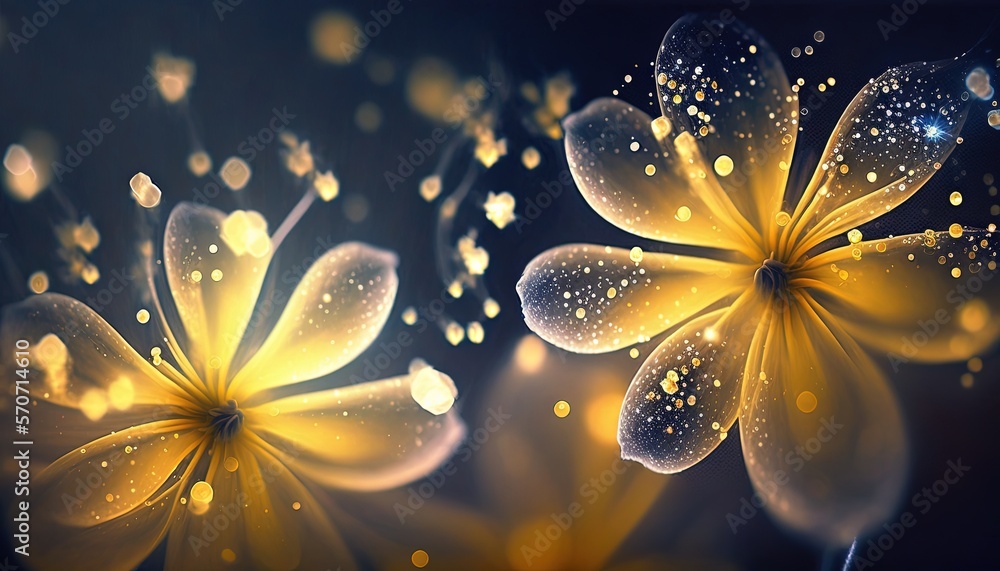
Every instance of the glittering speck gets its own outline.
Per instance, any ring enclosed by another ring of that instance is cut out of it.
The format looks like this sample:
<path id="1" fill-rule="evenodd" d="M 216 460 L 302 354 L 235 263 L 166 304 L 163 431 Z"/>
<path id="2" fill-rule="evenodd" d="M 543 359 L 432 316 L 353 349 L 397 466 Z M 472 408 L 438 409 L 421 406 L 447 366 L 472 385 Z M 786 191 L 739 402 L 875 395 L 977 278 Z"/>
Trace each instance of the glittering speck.
<path id="1" fill-rule="evenodd" d="M 953 191 L 949 197 L 949 201 L 953 206 L 957 206 L 961 204 L 963 200 L 962 194 L 957 191 Z"/>
<path id="2" fill-rule="evenodd" d="M 553 408 L 554 414 L 559 418 L 563 418 L 567 417 L 570 413 L 570 405 L 566 400 L 561 400 L 556 402 Z"/>
<path id="3" fill-rule="evenodd" d="M 149 311 L 145 309 L 141 309 L 137 312 L 136 317 L 137 320 L 140 324 L 144 324 L 148 322 L 150 317 Z"/>

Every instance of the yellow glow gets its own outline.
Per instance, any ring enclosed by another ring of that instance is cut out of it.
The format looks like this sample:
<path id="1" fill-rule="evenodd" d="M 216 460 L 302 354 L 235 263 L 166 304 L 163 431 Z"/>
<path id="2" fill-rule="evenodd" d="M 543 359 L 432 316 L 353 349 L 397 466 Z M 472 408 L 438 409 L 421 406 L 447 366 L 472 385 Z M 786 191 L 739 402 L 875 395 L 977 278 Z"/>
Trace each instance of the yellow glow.
<path id="1" fill-rule="evenodd" d="M 423 409 L 435 415 L 440 415 L 449 411 L 454 403 L 458 393 L 453 381 L 449 376 L 430 367 L 425 367 L 417 373 L 411 384 L 411 396 Z"/>
<path id="2" fill-rule="evenodd" d="M 225 185 L 234 191 L 242 190 L 248 184 L 251 177 L 251 170 L 249 164 L 241 158 L 235 157 L 230 157 L 222 165 L 219 173 Z"/>
<path id="3" fill-rule="evenodd" d="M 104 391 L 97 389 L 88 389 L 83 395 L 79 402 L 79 407 L 85 416 L 92 421 L 96 421 L 102 418 L 108 410 L 108 401 Z"/>
<path id="4" fill-rule="evenodd" d="M 214 496 L 214 491 L 212 487 L 208 482 L 202 481 L 197 481 L 192 487 L 190 491 L 191 502 L 207 504 L 213 500 Z"/>
<path id="5" fill-rule="evenodd" d="M 122 376 L 111 383 L 108 388 L 108 399 L 112 407 L 118 410 L 124 410 L 130 408 L 134 402 L 135 392 L 132 381 L 127 377 Z"/>
<path id="6" fill-rule="evenodd" d="M 159 204 L 162 194 L 160 190 L 151 180 L 149 176 L 141 172 L 139 172 L 132 177 L 129 183 L 133 197 L 139 204 L 145 208 L 154 208 Z"/>
<path id="7" fill-rule="evenodd" d="M 560 400 L 555 403 L 553 410 L 554 414 L 559 418 L 563 418 L 567 417 L 570 413 L 570 404 L 564 400 Z"/>

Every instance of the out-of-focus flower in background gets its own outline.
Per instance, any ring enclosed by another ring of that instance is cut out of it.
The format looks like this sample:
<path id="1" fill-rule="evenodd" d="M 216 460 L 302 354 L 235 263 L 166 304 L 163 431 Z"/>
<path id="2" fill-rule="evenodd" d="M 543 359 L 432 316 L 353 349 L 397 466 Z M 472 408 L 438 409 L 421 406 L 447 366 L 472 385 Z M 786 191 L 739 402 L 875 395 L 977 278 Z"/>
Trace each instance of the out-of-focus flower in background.
<path id="1" fill-rule="evenodd" d="M 714 510 L 697 510 L 696 499 L 687 495 L 691 483 L 662 477 L 621 459 L 614 435 L 625 387 L 620 383 L 621 373 L 633 366 L 633 360 L 623 353 L 598 363 L 551 347 L 532 334 L 521 338 L 485 396 L 474 406 L 479 412 L 469 419 L 469 434 L 452 459 L 427 477 L 405 488 L 380 493 L 352 512 L 376 514 L 377 526 L 370 519 L 350 529 L 380 529 L 379 535 L 359 534 L 356 541 L 370 546 L 366 552 L 382 555 L 375 561 L 378 568 L 405 569 L 408 552 L 423 552 L 435 568 L 517 569 L 521 570 L 604 569 L 732 569 L 725 559 L 663 554 L 683 551 L 683 537 L 709 537 L 714 529 L 729 532 Z M 655 506 L 670 506 L 673 517 L 658 510 L 657 519 L 666 522 L 655 533 L 663 538 L 659 555 L 622 551 L 622 546 Z M 467 495 L 461 486 L 471 479 L 476 504 L 456 501 L 457 494 Z"/>
<path id="2" fill-rule="evenodd" d="M 779 520 L 824 542 L 845 546 L 892 514 L 904 480 L 908 456 L 899 406 L 880 368 L 862 346 L 905 360 L 940 362 L 967 359 L 991 347 L 999 334 L 1000 288 L 983 285 L 997 272 L 995 227 L 978 231 L 955 224 L 948 230 L 864 241 L 858 227 L 899 206 L 934 174 L 961 140 L 960 132 L 973 99 L 965 90 L 973 58 L 912 64 L 890 69 L 861 89 L 837 125 L 811 181 L 801 189 L 788 179 L 799 122 L 798 98 L 774 52 L 763 38 L 740 22 L 728 23 L 694 54 L 689 48 L 702 31 L 700 18 L 687 15 L 670 28 L 657 55 L 654 74 L 663 116 L 655 118 L 617 99 L 598 99 L 565 120 L 566 152 L 574 180 L 590 206 L 616 226 L 643 238 L 703 248 L 693 256 L 577 243 L 552 249 L 532 260 L 518 285 L 527 325 L 547 341 L 576 353 L 604 353 L 642 343 L 670 331 L 637 372 L 622 405 L 618 433 L 622 454 L 657 472 L 675 473 L 694 465 L 719 445 L 739 418 L 741 442 L 752 484 Z M 925 319 L 937 319 L 934 334 L 925 334 L 915 352 L 904 347 Z M 847 246 L 829 246 L 846 235 Z M 958 306 L 949 298 L 964 291 Z"/>

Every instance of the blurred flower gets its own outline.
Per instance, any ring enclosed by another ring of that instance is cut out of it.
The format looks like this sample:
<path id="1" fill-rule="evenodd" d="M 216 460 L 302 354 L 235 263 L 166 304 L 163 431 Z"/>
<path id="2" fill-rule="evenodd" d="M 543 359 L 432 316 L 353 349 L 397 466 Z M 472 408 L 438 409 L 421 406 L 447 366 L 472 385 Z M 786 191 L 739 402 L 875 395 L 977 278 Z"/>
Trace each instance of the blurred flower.
<path id="1" fill-rule="evenodd" d="M 418 548 L 427 552 L 432 568 L 449 569 L 557 570 L 636 569 L 729 569 L 724 560 L 660 555 L 619 549 L 647 516 L 656 519 L 655 535 L 679 543 L 683 534 L 696 534 L 701 542 L 714 531 L 729 535 L 729 528 L 714 509 L 706 509 L 706 500 L 690 496 L 692 481 L 665 478 L 620 460 L 614 434 L 624 388 L 619 381 L 621 370 L 633 363 L 624 353 L 598 363 L 561 352 L 530 334 L 522 338 L 480 402 L 481 412 L 470 423 L 469 436 L 449 462 L 423 480 L 400 490 L 387 491 L 352 512 L 385 514 L 378 536 L 360 534 L 354 541 L 368 545 L 378 569 L 410 569 L 409 553 Z M 554 405 L 565 398 L 571 411 L 563 418 L 554 413 Z M 476 498 L 475 505 L 454 503 L 455 496 Z M 653 509 L 659 501 L 677 508 L 671 512 Z M 372 528 L 371 522 L 349 527 L 352 531 Z M 462 487 L 470 481 L 477 492 L 471 494 Z"/>
<path id="2" fill-rule="evenodd" d="M 899 407 L 880 369 L 862 346 L 886 353 L 893 364 L 909 360 L 936 362 L 965 359 L 991 346 L 1000 332 L 1000 320 L 982 320 L 999 312 L 997 289 L 982 287 L 996 272 L 995 229 L 936 232 L 865 241 L 855 228 L 899 206 L 930 178 L 953 150 L 968 110 L 963 81 L 972 63 L 963 59 L 895 67 L 867 84 L 853 100 L 835 130 L 812 179 L 801 193 L 787 181 L 799 122 L 798 100 L 775 53 L 757 33 L 738 22 L 722 26 L 717 37 L 692 60 L 687 43 L 699 35 L 700 19 L 688 15 L 670 28 L 657 55 L 655 75 L 663 116 L 656 119 L 617 99 L 600 98 L 566 120 L 566 151 L 573 176 L 587 202 L 613 225 L 645 238 L 710 249 L 697 256 L 577 244 L 550 249 L 531 262 L 518 286 L 527 325 L 549 342 L 576 353 L 602 353 L 641 343 L 669 330 L 673 331 L 648 357 L 633 380 L 620 411 L 618 437 L 624 458 L 637 460 L 656 472 L 675 473 L 694 465 L 719 445 L 739 417 L 742 448 L 753 486 L 779 520 L 820 540 L 844 545 L 892 513 L 903 482 L 907 455 Z M 830 249 L 827 242 L 846 233 L 850 245 Z M 934 320 L 933 332 L 921 330 L 922 320 Z"/>
<path id="3" fill-rule="evenodd" d="M 40 520 L 31 549 L 37 568 L 130 569 L 138 565 L 165 539 L 167 569 L 257 568 L 282 569 L 353 568 L 349 552 L 313 494 L 311 482 L 334 488 L 369 490 L 391 488 L 425 475 L 451 455 L 465 431 L 455 412 L 443 410 L 445 392 L 454 396 L 454 386 L 446 375 L 417 371 L 400 377 L 305 393 L 301 382 L 328 376 L 354 359 L 374 341 L 389 316 L 398 285 L 395 255 L 360 243 L 346 243 L 329 250 L 313 264 L 290 297 L 274 327 L 260 345 L 247 342 L 249 325 L 271 259 L 272 247 L 257 248 L 258 235 L 238 254 L 232 244 L 247 232 L 221 235 L 228 217 L 218 210 L 183 203 L 174 209 L 165 228 L 163 267 L 178 321 L 166 319 L 150 273 L 148 281 L 168 354 L 154 346 L 150 362 L 143 358 L 100 316 L 81 302 L 58 294 L 39 294 L 7 310 L 2 336 L 12 347 L 15 339 L 28 339 L 45 382 L 34 417 L 47 445 L 58 446 L 63 455 L 33 480 L 33 507 Z"/>

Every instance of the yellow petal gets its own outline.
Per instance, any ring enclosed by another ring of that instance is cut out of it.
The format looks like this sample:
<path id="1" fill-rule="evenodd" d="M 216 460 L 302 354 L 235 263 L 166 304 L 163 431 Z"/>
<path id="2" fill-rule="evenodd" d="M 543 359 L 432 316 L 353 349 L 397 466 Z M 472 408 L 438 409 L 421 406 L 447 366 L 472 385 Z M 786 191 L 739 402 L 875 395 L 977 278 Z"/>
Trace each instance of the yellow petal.
<path id="1" fill-rule="evenodd" d="M 631 233 L 656 240 L 742 251 L 754 260 L 759 257 L 759 246 L 752 238 L 754 231 L 736 210 L 729 197 L 711 172 L 712 168 L 689 133 L 663 135 L 659 139 L 654 133 L 649 115 L 617 99 L 600 98 L 565 120 L 566 135 L 565 146 L 571 173 L 584 199 L 607 221 Z"/>
<path id="2" fill-rule="evenodd" d="M 145 424 L 126 429 L 85 444 L 69 452 L 45 469 L 37 478 L 38 508 L 50 514 L 53 519 L 65 525 L 91 527 L 124 515 L 156 498 L 159 492 L 174 484 L 179 477 L 181 464 L 192 455 L 205 436 L 188 421 L 163 420 Z"/>
<path id="3" fill-rule="evenodd" d="M 166 569 L 176 570 L 271 569 L 288 571 L 296 569 L 354 568 L 349 552 L 327 518 L 320 504 L 295 475 L 295 449 L 273 449 L 250 432 L 243 431 L 240 436 L 227 444 L 217 444 L 205 477 L 213 492 L 212 500 L 205 506 L 191 508 L 190 490 L 195 482 L 187 482 L 185 493 L 187 504 L 177 511 L 168 536 Z M 223 467 L 223 456 L 237 459 L 239 466 L 233 473 Z"/>
<path id="4" fill-rule="evenodd" d="M 618 436 L 623 458 L 641 462 L 646 467 L 659 473 L 676 473 L 698 463 L 720 444 L 736 420 L 739 408 L 741 379 L 762 308 L 755 291 L 750 291 L 729 308 L 719 310 L 693 320 L 669 336 L 645 361 L 633 380 L 623 403 L 619 421 Z"/>
<path id="5" fill-rule="evenodd" d="M 715 175 L 742 215 L 759 231 L 774 227 L 775 216 L 781 207 L 798 128 L 798 97 L 792 91 L 779 57 L 757 32 L 738 21 L 721 24 L 710 32 L 712 40 L 707 46 L 699 42 L 707 34 L 703 15 L 688 15 L 677 21 L 667 32 L 657 56 L 655 71 L 657 89 L 663 114 L 680 130 L 693 135 L 709 164 L 715 167 L 709 176 Z"/>
<path id="6" fill-rule="evenodd" d="M 411 395 L 411 383 L 419 373 L 410 375 L 284 398 L 247 410 L 247 426 L 274 446 L 294 446 L 295 469 L 312 480 L 331 487 L 371 490 L 391 488 L 424 476 L 436 468 L 451 455 L 465 434 L 464 426 L 454 410 L 438 416 L 421 407 Z"/>
<path id="7" fill-rule="evenodd" d="M 37 569 L 71 569 L 83 571 L 129 571 L 138 567 L 161 542 L 167 533 L 171 520 L 172 509 L 175 504 L 180 483 L 176 483 L 149 506 L 141 505 L 130 512 L 94 526 L 85 528 L 55 523 L 49 515 L 32 511 L 30 551 L 32 566 Z M 113 557 L 95 556 L 114 553 Z"/>
<path id="8" fill-rule="evenodd" d="M 635 253 L 624 249 L 592 245 L 574 244 L 554 248 L 538 256 L 529 264 L 517 286 L 527 326 L 547 341 L 567 350 L 585 353 L 608 352 L 645 341 L 678 324 L 723 298 L 740 292 L 752 284 L 752 267 L 709 259 L 650 252 Z"/>
<path id="9" fill-rule="evenodd" d="M 226 377 L 230 362 L 242 338 L 257 300 L 270 258 L 270 252 L 258 257 L 246 251 L 238 254 L 223 237 L 222 227 L 227 218 L 220 210 L 182 202 L 173 210 L 167 223 L 164 240 L 164 265 L 168 283 L 187 338 L 182 348 L 203 379 L 212 387 Z"/>
<path id="10" fill-rule="evenodd" d="M 5 309 L 1 339 L 12 350 L 4 354 L 4 363 L 13 371 L 14 344 L 20 339 L 28 342 L 28 359 L 33 373 L 37 371 L 41 382 L 33 387 L 34 396 L 62 406 L 83 410 L 94 421 L 117 411 L 110 401 L 109 389 L 127 384 L 132 388 L 131 405 L 164 405 L 193 402 L 194 397 L 166 377 L 155 367 L 139 355 L 103 318 L 81 302 L 60 294 L 46 293 L 31 298 Z"/>
<path id="11" fill-rule="evenodd" d="M 261 347 L 236 376 L 229 387 L 230 397 L 242 402 L 250 395 L 259 391 L 317 378 L 335 371 L 354 359 L 375 340 L 389 316 L 398 286 L 396 271 L 397 259 L 394 254 L 359 243 L 344 243 L 330 250 L 312 265 L 292 294 L 277 323 Z"/>
<path id="12" fill-rule="evenodd" d="M 907 456 L 899 407 L 880 370 L 836 321 L 805 294 L 794 292 L 787 304 L 769 312 L 753 344 L 763 349 L 752 354 L 747 364 L 739 422 L 741 441 L 748 472 L 755 489 L 765 501 L 768 511 L 785 524 L 824 542 L 845 545 L 892 514 L 904 482 Z"/>
<path id="13" fill-rule="evenodd" d="M 967 114 L 969 102 L 961 99 L 970 62 L 960 59 L 929 63 L 918 62 L 890 69 L 864 86 L 848 107 L 835 128 L 814 174 L 795 210 L 792 223 L 787 228 L 783 240 L 787 248 L 803 252 L 826 239 L 863 224 L 897 207 L 916 192 L 942 165 L 954 148 Z"/>
<path id="14" fill-rule="evenodd" d="M 997 273 L 997 236 L 984 230 L 965 230 L 958 239 L 945 232 L 902 236 L 890 239 L 869 241 L 832 250 L 809 260 L 803 269 L 799 283 L 812 288 L 814 297 L 838 319 L 853 337 L 877 350 L 879 358 L 896 370 L 907 361 L 938 362 L 967 359 L 989 349 L 1000 335 L 1000 280 L 992 281 Z M 832 270 L 834 266 L 847 274 L 845 279 Z"/>

